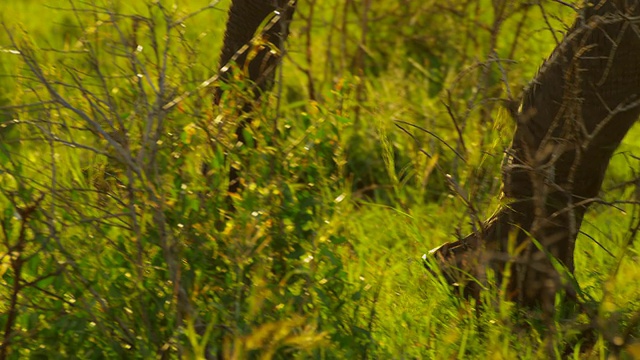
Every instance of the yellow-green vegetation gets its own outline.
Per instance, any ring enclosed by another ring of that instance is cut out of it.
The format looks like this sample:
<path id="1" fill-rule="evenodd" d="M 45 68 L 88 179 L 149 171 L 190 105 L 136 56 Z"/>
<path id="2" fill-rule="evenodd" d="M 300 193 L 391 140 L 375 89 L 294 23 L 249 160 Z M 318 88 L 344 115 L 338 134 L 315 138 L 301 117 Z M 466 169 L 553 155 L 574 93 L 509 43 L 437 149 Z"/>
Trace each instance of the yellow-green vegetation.
<path id="1" fill-rule="evenodd" d="M 22 0 L 2 2 L 0 45 L 0 357 L 16 359 L 295 358 L 453 359 L 458 358 L 640 358 L 640 241 L 634 241 L 640 220 L 637 129 L 633 130 L 611 162 L 600 203 L 589 211 L 576 250 L 576 277 L 582 288 L 578 307 L 559 298 L 554 330 L 533 310 L 517 309 L 497 287 L 485 290 L 483 307 L 458 297 L 455 290 L 424 269 L 420 256 L 430 249 L 472 231 L 474 219 L 487 219 L 499 204 L 501 154 L 509 144 L 515 124 L 504 105 L 516 99 L 577 13 L 560 1 L 525 2 L 504 0 L 432 1 L 311 0 L 299 1 L 281 74 L 272 93 L 253 114 L 247 145 L 237 148 L 233 133 L 241 113 L 235 107 L 247 84 L 229 83 L 221 106 L 213 106 L 212 87 L 201 84 L 215 75 L 229 1 L 187 0 L 89 0 Z M 244 190 L 230 199 L 227 192 L 229 167 L 239 168 Z M 182 95 L 181 101 L 171 108 L 164 106 Z"/>

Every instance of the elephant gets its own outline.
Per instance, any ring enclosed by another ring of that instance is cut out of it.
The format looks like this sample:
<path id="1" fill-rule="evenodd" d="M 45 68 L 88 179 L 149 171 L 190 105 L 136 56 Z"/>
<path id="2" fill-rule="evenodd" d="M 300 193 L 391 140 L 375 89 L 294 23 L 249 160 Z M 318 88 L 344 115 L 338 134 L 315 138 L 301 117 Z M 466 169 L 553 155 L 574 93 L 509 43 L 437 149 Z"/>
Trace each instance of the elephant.
<path id="1" fill-rule="evenodd" d="M 546 313 L 553 312 L 555 295 L 564 289 L 573 297 L 576 290 L 564 277 L 555 260 L 570 274 L 574 271 L 573 253 L 577 236 L 586 211 L 597 199 L 609 161 L 625 135 L 640 115 L 640 34 L 636 19 L 640 14 L 640 0 L 587 0 L 581 13 L 562 41 L 558 44 L 521 97 L 520 106 L 514 113 L 516 128 L 510 148 L 506 152 L 502 172 L 504 205 L 475 232 L 462 239 L 444 244 L 429 252 L 429 266 L 436 264 L 450 284 L 462 284 L 467 295 L 477 297 L 490 269 L 494 271 L 498 280 L 508 281 L 509 298 L 523 305 L 541 304 Z M 248 114 L 263 94 L 272 88 L 274 77 L 274 70 L 280 61 L 296 4 L 294 0 L 234 0 L 231 5 L 220 63 L 220 79 L 228 82 L 236 71 L 241 71 L 253 86 L 253 101 L 243 104 L 242 111 Z M 231 168 L 229 192 L 238 192 L 238 171 Z M 262 23 L 277 11 L 276 16 L 261 29 L 258 45 L 251 42 Z M 244 143 L 243 131 L 250 119 L 237 125 L 236 135 L 239 142 Z M 216 104 L 221 101 L 223 90 L 219 86 L 215 93 Z M 511 264 L 510 276 L 506 278 L 504 271 L 506 264 Z"/>
<path id="2" fill-rule="evenodd" d="M 229 65 L 233 60 L 239 69 L 247 69 L 249 79 L 263 92 L 272 88 L 275 69 L 281 59 L 290 23 L 292 19 L 296 3 L 288 0 L 234 0 L 232 4 L 229 13 L 220 60 L 220 79 L 229 79 L 233 71 Z M 263 27 L 257 37 L 277 48 L 277 52 L 272 51 L 271 46 L 260 44 L 257 52 L 247 65 L 247 56 L 251 51 L 252 41 L 261 24 L 272 14 L 276 17 L 273 22 Z M 220 86 L 216 91 L 216 102 L 219 102 L 221 93 Z"/>
<path id="3" fill-rule="evenodd" d="M 275 69 L 280 62 L 284 51 L 284 44 L 288 36 L 289 28 L 295 10 L 296 0 L 234 0 L 230 8 L 219 65 L 219 77 L 222 82 L 227 81 L 233 77 L 235 71 L 242 71 L 244 78 L 248 79 L 253 86 L 254 100 L 243 105 L 242 112 L 246 113 L 250 112 L 263 93 L 272 88 L 275 75 Z M 231 166 L 229 178 L 229 193 L 237 193 L 240 188 L 239 174 L 237 169 Z M 244 128 L 251 122 L 250 118 L 241 122 L 236 126 L 235 134 L 239 143 L 245 144 Z M 215 90 L 214 99 L 216 105 L 220 103 L 223 91 L 219 85 Z M 274 15 L 272 19 L 260 29 L 261 24 L 265 22 L 270 15 Z M 252 39 L 259 39 L 258 43 L 254 43 Z"/>
<path id="4" fill-rule="evenodd" d="M 566 290 L 569 297 L 575 296 L 576 289 L 563 274 L 573 273 L 575 243 L 585 212 L 597 199 L 609 161 L 625 135 L 640 115 L 640 34 L 637 19 L 640 14 L 640 0 L 595 0 L 587 2 L 581 14 L 523 93 L 519 109 L 515 115 L 516 130 L 503 164 L 503 193 L 506 204 L 477 231 L 463 239 L 445 244 L 431 251 L 430 255 L 450 283 L 463 284 L 466 295 L 477 297 L 490 267 L 499 279 L 503 278 L 505 266 L 510 263 L 511 270 L 508 282 L 509 297 L 518 303 L 528 305 L 541 305 L 545 313 L 553 313 L 555 296 L 560 290 Z"/>

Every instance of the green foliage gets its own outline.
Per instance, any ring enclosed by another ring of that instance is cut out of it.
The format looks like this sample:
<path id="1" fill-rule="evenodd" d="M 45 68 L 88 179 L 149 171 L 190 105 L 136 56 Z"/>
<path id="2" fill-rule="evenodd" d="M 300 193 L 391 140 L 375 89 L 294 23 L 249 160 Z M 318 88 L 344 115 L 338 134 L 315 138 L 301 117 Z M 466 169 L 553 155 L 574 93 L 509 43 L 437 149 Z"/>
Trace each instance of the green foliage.
<path id="1" fill-rule="evenodd" d="M 481 0 L 445 5 L 437 1 L 380 2 L 300 1 L 281 81 L 250 114 L 241 113 L 242 100 L 250 97 L 250 85 L 239 80 L 228 83 L 220 106 L 213 106 L 211 89 L 200 85 L 215 74 L 227 1 L 49 1 L 25 1 L 6 3 L 0 45 L 0 314 L 1 355 L 10 358 L 240 358 L 547 358 L 550 346 L 557 356 L 600 357 L 619 352 L 630 358 L 639 351 L 631 340 L 640 336 L 637 314 L 640 310 L 638 242 L 633 243 L 638 220 L 635 146 L 630 138 L 613 160 L 604 199 L 622 201 L 614 207 L 598 206 L 589 215 L 581 237 L 576 252 L 577 278 L 582 287 L 580 311 L 559 303 L 555 332 L 548 331 L 537 313 L 517 309 L 496 286 L 484 292 L 485 307 L 463 300 L 439 278 L 425 271 L 419 257 L 430 248 L 470 231 L 476 218 L 485 219 L 498 205 L 502 152 L 510 140 L 513 123 L 501 104 L 516 97 L 555 44 L 553 36 L 575 13 L 555 2 L 532 6 Z M 239 170 L 242 192 L 228 195 L 228 179 L 231 168 Z M 236 145 L 235 127 L 249 116 L 253 121 L 245 130 L 246 145 Z M 598 323 L 593 333 L 581 332 L 591 323 Z M 615 336 L 631 339 L 620 345 Z"/>

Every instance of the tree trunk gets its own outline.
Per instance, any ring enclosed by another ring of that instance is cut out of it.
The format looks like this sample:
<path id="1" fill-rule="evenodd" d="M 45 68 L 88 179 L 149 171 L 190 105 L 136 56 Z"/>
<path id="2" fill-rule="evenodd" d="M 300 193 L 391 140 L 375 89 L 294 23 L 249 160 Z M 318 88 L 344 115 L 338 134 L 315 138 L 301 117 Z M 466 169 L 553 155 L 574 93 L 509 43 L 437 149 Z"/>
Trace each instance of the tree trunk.
<path id="1" fill-rule="evenodd" d="M 553 311 L 555 294 L 560 290 L 572 291 L 554 263 L 554 258 L 570 272 L 574 270 L 573 256 L 576 238 L 585 212 L 598 195 L 610 158 L 624 136 L 640 115 L 640 53 L 640 0 L 616 0 L 602 1 L 590 0 L 564 39 L 554 50 L 524 94 L 517 116 L 517 126 L 511 147 L 508 151 L 503 166 L 503 193 L 508 203 L 485 223 L 482 230 L 456 242 L 447 243 L 431 251 L 449 282 L 465 283 L 465 293 L 477 297 L 488 268 L 493 269 L 499 281 L 508 281 L 509 297 L 518 303 L 526 305 L 541 304 L 545 311 Z M 507 263 L 512 265 L 508 279 L 504 270 Z"/>

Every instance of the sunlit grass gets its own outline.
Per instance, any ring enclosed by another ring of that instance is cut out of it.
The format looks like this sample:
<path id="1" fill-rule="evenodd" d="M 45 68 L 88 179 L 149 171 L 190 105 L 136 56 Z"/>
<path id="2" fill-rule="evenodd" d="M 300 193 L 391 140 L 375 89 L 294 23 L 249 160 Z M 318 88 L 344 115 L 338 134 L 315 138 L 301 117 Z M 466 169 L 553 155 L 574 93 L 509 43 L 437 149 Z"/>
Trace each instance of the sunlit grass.
<path id="1" fill-rule="evenodd" d="M 549 335 L 539 313 L 518 309 L 494 286 L 482 296 L 487 305 L 482 310 L 425 268 L 421 256 L 434 247 L 470 232 L 472 215 L 486 220 L 499 205 L 501 160 L 516 125 L 495 97 L 505 91 L 501 71 L 493 67 L 483 87 L 493 95 L 477 99 L 489 35 L 480 32 L 475 42 L 463 43 L 470 24 L 491 25 L 491 13 L 436 12 L 435 2 L 413 3 L 406 10 L 386 2 L 374 6 L 378 21 L 370 23 L 371 39 L 364 46 L 367 72 L 359 72 L 352 67 L 361 32 L 358 14 L 348 13 L 343 24 L 332 17 L 343 1 L 318 2 L 311 30 L 305 19 L 310 3 L 300 3 L 280 84 L 256 113 L 248 135 L 258 146 L 233 149 L 232 125 L 238 122 L 234 107 L 213 107 L 209 89 L 193 94 L 168 114 L 153 162 L 145 152 L 139 158 L 156 167 L 139 176 L 121 158 L 116 147 L 67 108 L 56 107 L 1 111 L 0 204 L 6 233 L 0 256 L 9 260 L 9 245 L 28 238 L 22 255 L 29 255 L 22 278 L 40 284 L 23 292 L 17 325 L 19 332 L 11 357 L 72 355 L 78 358 L 147 358 L 167 353 L 196 358 L 208 350 L 224 358 L 259 356 L 333 358 L 547 358 L 549 336 L 554 337 L 557 356 L 603 358 L 611 352 L 602 338 L 583 343 L 578 330 L 588 319 L 559 305 L 558 331 Z M 139 107 L 143 91 L 153 104 L 159 73 L 152 43 L 166 34 L 139 30 L 140 60 L 148 66 L 150 81 L 140 87 L 125 58 L 111 57 L 109 45 L 119 41 L 106 13 L 74 15 L 68 1 L 23 1 L 3 3 L 3 21 L 21 46 L 32 47 L 48 78 L 73 83 L 73 74 L 93 74 L 85 53 L 71 55 L 48 50 L 87 50 L 78 40 L 94 46 L 109 78 L 107 87 L 88 75 L 81 81 L 102 100 L 112 95 L 114 104 L 100 108 L 113 118 L 127 119 L 127 139 L 115 137 L 136 157 L 144 146 L 146 119 L 152 118 Z M 628 244 L 630 229 L 637 220 L 636 204 L 598 205 L 588 213 L 582 230 L 594 239 L 580 235 L 576 250 L 576 273 L 587 307 L 604 318 L 602 328 L 616 335 L 625 331 L 629 318 L 640 310 L 640 243 Z M 212 3 L 214 7 L 189 19 L 175 35 L 167 79 L 172 91 L 163 102 L 194 88 L 215 74 L 228 2 L 184 1 L 162 2 L 177 19 Z M 513 53 L 515 62 L 503 63 L 514 98 L 556 44 L 540 13 L 533 9 Z M 48 92 L 36 83 L 4 31 L 0 35 L 0 106 L 42 102 Z M 604 187 L 604 200 L 636 200 L 636 187 L 616 188 L 636 176 L 637 128 L 632 131 L 612 160 Z M 152 1 L 119 1 L 115 8 L 123 14 L 142 14 L 162 22 L 161 13 Z M 59 87 L 75 107 L 101 118 L 91 98 L 74 87 Z M 495 49 L 501 57 L 509 57 L 519 16 L 507 20 Z M 244 192 L 229 199 L 226 195 L 229 166 L 242 167 Z M 7 260 L 0 263 L 1 297 L 8 299 L 16 273 Z M 556 4 L 549 6 L 552 26 L 560 31 L 573 12 Z M 43 202 L 20 235 L 22 212 L 43 195 Z M 52 134 L 86 147 L 52 142 Z M 451 173 L 460 192 L 452 191 L 444 175 Z M 129 18 L 119 23 L 128 35 L 134 24 Z M 9 305 L 2 304 L 0 324 L 6 324 Z M 399 15 L 410 16 L 410 26 L 398 26 Z M 436 134 L 437 138 L 400 122 L 415 124 Z M 473 203 L 478 213 L 473 215 L 460 196 Z M 172 266 L 180 267 L 179 284 L 172 275 Z M 192 309 L 178 309 L 184 295 Z M 316 99 L 308 99 L 311 75 Z M 464 122 L 463 145 L 456 127 Z M 176 240 L 173 248 L 162 243 L 163 239 Z M 307 46 L 314 50 L 310 63 L 306 54 Z"/>

